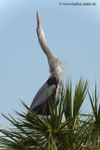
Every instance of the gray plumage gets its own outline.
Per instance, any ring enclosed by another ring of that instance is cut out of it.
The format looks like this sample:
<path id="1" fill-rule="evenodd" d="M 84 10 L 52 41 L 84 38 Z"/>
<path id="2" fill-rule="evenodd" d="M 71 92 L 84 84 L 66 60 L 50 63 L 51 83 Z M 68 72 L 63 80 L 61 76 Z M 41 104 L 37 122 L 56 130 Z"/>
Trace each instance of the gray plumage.
<path id="1" fill-rule="evenodd" d="M 34 98 L 32 103 L 30 109 L 34 111 L 38 114 L 48 114 L 49 116 L 49 112 L 48 99 L 52 97 L 53 101 L 55 98 L 55 100 L 57 104 L 60 98 L 61 89 L 62 83 L 62 70 L 60 61 L 53 56 L 48 47 L 46 41 L 45 36 L 43 31 L 42 26 L 40 23 L 40 21 L 39 16 L 37 11 L 37 34 L 40 45 L 45 54 L 46 54 L 48 61 L 50 73 L 51 74 L 47 81 L 45 83 L 40 89 Z"/>

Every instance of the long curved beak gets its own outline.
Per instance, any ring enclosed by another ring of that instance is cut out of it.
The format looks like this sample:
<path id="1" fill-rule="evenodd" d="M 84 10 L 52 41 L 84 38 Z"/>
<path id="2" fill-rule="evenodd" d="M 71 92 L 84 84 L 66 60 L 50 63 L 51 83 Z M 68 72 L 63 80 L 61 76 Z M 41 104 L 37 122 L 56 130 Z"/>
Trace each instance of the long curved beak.
<path id="1" fill-rule="evenodd" d="M 37 26 L 41 25 L 40 24 L 40 21 L 38 11 L 36 12 L 37 16 Z"/>

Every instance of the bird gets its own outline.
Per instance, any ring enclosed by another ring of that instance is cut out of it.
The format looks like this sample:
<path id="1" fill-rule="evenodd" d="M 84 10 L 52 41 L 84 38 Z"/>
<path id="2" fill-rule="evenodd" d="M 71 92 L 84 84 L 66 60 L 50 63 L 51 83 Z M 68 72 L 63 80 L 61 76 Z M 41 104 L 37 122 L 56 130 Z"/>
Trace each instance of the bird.
<path id="1" fill-rule="evenodd" d="M 50 75 L 46 82 L 43 85 L 39 90 L 34 98 L 30 107 L 31 110 L 35 112 L 37 113 L 35 114 L 42 115 L 49 115 L 50 113 L 49 107 L 48 100 L 52 99 L 53 103 L 55 101 L 56 105 L 57 104 L 59 103 L 60 95 L 61 95 L 62 81 L 63 74 L 62 67 L 62 63 L 55 57 L 53 55 L 47 45 L 46 39 L 45 36 L 42 26 L 40 22 L 39 14 L 37 10 L 36 14 L 37 18 L 37 27 L 36 29 L 38 40 L 43 51 L 47 57 L 49 66 Z"/>

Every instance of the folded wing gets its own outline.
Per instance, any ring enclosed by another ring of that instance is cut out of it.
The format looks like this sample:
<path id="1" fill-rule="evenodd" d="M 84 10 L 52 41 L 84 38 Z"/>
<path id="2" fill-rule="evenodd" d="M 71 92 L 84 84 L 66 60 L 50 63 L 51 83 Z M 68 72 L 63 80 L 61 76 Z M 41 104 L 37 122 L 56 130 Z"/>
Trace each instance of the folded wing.
<path id="1" fill-rule="evenodd" d="M 32 104 L 31 105 L 30 109 L 34 111 L 35 110 L 36 112 L 36 108 L 39 108 L 37 107 L 42 106 L 43 108 L 43 103 L 44 105 L 47 100 L 48 102 L 48 98 L 53 95 L 55 95 L 57 86 L 57 82 L 56 78 L 52 77 L 50 77 L 47 81 L 40 89 L 33 100 Z"/>

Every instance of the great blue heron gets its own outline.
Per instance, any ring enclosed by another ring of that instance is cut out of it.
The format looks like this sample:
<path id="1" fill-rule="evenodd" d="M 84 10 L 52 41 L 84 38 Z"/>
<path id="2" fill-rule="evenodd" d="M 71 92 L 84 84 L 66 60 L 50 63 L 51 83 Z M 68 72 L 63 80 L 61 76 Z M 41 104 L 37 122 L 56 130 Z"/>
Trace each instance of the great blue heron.
<path id="1" fill-rule="evenodd" d="M 53 56 L 48 47 L 46 41 L 45 36 L 43 31 L 42 26 L 40 22 L 39 15 L 37 11 L 37 34 L 40 45 L 45 54 L 46 54 L 48 61 L 50 72 L 50 76 L 46 82 L 40 89 L 34 98 L 30 108 L 31 110 L 36 112 L 38 114 L 48 114 L 49 116 L 49 111 L 48 100 L 52 98 L 51 97 L 55 99 L 56 103 L 57 104 L 59 100 L 61 91 L 62 81 L 62 76 L 63 72 L 62 74 L 61 62 Z"/>

